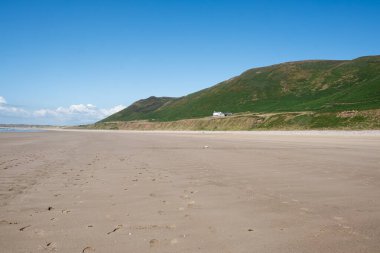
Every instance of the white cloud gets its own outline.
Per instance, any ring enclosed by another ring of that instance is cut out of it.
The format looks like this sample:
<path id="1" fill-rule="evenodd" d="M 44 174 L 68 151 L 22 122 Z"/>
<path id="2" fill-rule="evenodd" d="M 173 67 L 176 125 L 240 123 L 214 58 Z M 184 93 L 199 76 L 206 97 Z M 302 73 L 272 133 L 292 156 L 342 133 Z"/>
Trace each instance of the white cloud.
<path id="1" fill-rule="evenodd" d="M 101 110 L 105 117 L 109 116 L 122 110 L 126 108 L 126 106 L 122 105 L 118 105 L 116 106 L 115 106 L 109 109 L 103 109 Z"/>
<path id="2" fill-rule="evenodd" d="M 21 108 L 17 107 L 7 104 L 7 103 L 4 97 L 0 96 L 0 114 L 3 114 L 7 116 L 11 116 L 16 115 L 21 116 L 25 116 L 29 113 L 27 111 Z"/>
<path id="3" fill-rule="evenodd" d="M 58 107 L 56 110 L 57 113 L 69 114 L 82 113 L 93 113 L 97 111 L 98 110 L 95 105 L 89 104 L 73 104 L 75 105 L 70 105 L 70 106 L 66 108 L 64 107 Z"/>
<path id="4" fill-rule="evenodd" d="M 40 109 L 33 112 L 34 116 L 39 117 L 52 116 L 56 116 L 57 114 L 55 110 L 45 109 Z"/>
<path id="5" fill-rule="evenodd" d="M 46 118 L 51 118 L 57 121 L 62 122 L 76 122 L 76 124 L 80 124 L 91 123 L 102 119 L 127 107 L 123 105 L 118 105 L 108 109 L 97 108 L 94 104 L 75 104 L 68 107 L 59 107 L 54 110 L 50 109 L 42 109 L 34 111 L 33 114 L 35 117 Z"/>
<path id="6" fill-rule="evenodd" d="M 4 97 L 0 96 L 0 105 L 5 104 L 7 103 Z"/>
<path id="7" fill-rule="evenodd" d="M 6 112 L 9 113 L 15 113 L 20 114 L 20 113 L 24 114 L 28 114 L 29 113 L 25 110 L 24 109 L 11 106 L 8 106 L 0 105 L 0 111 Z"/>
<path id="8" fill-rule="evenodd" d="M 93 123 L 119 111 L 127 107 L 123 105 L 119 105 L 109 108 L 98 108 L 92 104 L 74 104 L 67 107 L 59 107 L 55 109 L 46 109 L 46 108 L 30 111 L 20 108 L 8 105 L 3 97 L 0 96 L 0 120 L 2 116 L 8 117 L 29 119 L 30 122 L 34 122 L 42 124 L 55 124 L 62 125 L 69 124 L 73 125 L 78 124 L 84 124 Z"/>
<path id="9" fill-rule="evenodd" d="M 73 104 L 75 105 L 71 105 L 68 107 L 58 107 L 58 108 L 54 110 L 50 109 L 42 109 L 34 111 L 34 115 L 37 116 L 42 117 L 50 115 L 50 116 L 54 116 L 61 117 L 59 116 L 81 115 L 85 115 L 101 119 L 126 108 L 124 105 L 118 105 L 108 109 L 104 109 L 98 108 L 94 105 L 90 104 Z"/>

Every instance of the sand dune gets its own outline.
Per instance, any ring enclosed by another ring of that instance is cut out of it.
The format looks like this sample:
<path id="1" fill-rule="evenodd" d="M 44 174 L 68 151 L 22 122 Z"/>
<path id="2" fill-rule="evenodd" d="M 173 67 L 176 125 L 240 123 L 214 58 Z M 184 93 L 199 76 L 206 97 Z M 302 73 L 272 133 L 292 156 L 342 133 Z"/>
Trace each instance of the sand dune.
<path id="1" fill-rule="evenodd" d="M 79 131 L 70 130 L 36 133 L 0 133 L 0 252 L 216 252 L 377 252 L 380 247 L 380 136 L 379 131 L 365 132 L 263 132 L 259 133 L 143 132 Z"/>

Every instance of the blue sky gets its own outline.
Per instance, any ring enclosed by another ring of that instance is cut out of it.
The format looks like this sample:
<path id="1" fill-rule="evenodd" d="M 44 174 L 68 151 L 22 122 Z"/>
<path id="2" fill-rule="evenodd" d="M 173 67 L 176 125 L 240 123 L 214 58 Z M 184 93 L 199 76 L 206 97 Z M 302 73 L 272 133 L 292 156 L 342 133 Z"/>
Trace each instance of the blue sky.
<path id="1" fill-rule="evenodd" d="M 296 60 L 311 59 L 352 59 L 360 56 L 380 54 L 380 1 L 333 1 L 206 1 L 190 1 L 158 0 L 154 1 L 36 0 L 32 1 L 0 0 L 0 123 L 68 124 L 91 123 L 139 99 L 151 96 L 181 96 L 202 89 L 239 74 L 249 68 Z"/>

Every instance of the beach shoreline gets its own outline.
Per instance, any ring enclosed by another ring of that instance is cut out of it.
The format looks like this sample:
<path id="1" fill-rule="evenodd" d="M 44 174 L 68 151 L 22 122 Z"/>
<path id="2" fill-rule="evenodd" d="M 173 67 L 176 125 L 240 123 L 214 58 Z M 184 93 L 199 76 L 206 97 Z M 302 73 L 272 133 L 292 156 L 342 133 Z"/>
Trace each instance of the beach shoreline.
<path id="1" fill-rule="evenodd" d="M 193 131 L 136 131 L 112 130 L 44 129 L 49 131 L 28 133 L 0 133 L 0 246 L 4 252 L 184 252 L 375 252 L 380 246 L 378 239 L 380 235 L 380 157 L 380 131 L 226 131 L 221 132 Z"/>

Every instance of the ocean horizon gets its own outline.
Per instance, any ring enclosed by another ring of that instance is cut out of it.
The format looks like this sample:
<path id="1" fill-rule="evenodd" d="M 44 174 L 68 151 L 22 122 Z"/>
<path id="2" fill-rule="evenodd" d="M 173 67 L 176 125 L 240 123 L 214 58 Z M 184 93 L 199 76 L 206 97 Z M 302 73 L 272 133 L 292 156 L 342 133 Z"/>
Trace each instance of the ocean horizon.
<path id="1" fill-rule="evenodd" d="M 46 130 L 34 128 L 26 128 L 10 127 L 0 127 L 0 133 L 3 132 L 42 132 L 46 131 Z"/>

